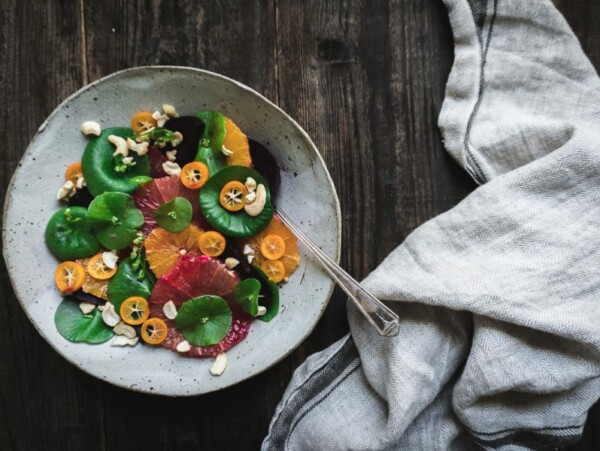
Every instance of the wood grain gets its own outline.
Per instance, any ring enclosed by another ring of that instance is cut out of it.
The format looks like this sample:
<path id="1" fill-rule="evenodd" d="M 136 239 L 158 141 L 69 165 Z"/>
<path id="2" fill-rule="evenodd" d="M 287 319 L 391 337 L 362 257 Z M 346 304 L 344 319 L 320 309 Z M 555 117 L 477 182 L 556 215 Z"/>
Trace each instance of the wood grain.
<path id="1" fill-rule="evenodd" d="M 436 124 L 452 59 L 452 36 L 442 1 L 293 0 L 215 1 L 173 0 L 43 0 L 3 0 L 0 4 L 0 134 L 5 137 L 0 178 L 2 199 L 21 154 L 43 120 L 62 99 L 86 83 L 120 69 L 147 64 L 188 65 L 212 70 L 242 81 L 278 103 L 308 131 L 322 153 L 341 197 L 343 219 L 342 263 L 357 279 L 365 276 L 418 225 L 456 204 L 475 187 L 466 174 L 446 155 Z M 295 368 L 309 356 L 347 333 L 343 295 L 337 290 L 315 332 L 291 355 L 265 373 L 224 391 L 187 400 L 136 394 L 105 384 L 72 367 L 42 340 L 17 304 L 3 261 L 0 267 L 0 324 L 0 449 L 5 450 L 234 449 L 257 449 L 266 433 L 271 416 Z M 600 6 L 592 0 L 561 0 L 556 2 L 577 34 L 593 63 L 600 66 Z M 575 450 L 600 448 L 600 408 L 594 408 L 582 442 Z"/>

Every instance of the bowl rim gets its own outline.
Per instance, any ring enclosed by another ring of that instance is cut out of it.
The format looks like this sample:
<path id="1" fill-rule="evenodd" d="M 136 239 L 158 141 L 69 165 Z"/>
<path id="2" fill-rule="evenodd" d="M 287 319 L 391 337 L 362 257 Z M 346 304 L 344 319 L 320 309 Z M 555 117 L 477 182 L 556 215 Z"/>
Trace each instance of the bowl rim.
<path id="1" fill-rule="evenodd" d="M 240 82 L 218 73 L 189 66 L 169 65 L 148 65 L 131 67 L 113 72 L 83 86 L 64 99 L 47 117 L 42 123 L 30 141 L 21 157 L 6 189 L 2 219 L 2 253 L 11 285 L 16 298 L 29 321 L 46 342 L 62 357 L 72 365 L 98 380 L 108 383 L 119 388 L 135 392 L 157 396 L 176 397 L 191 397 L 220 391 L 248 380 L 264 372 L 274 366 L 292 353 L 314 330 L 328 305 L 336 283 L 332 279 L 327 293 L 314 322 L 296 344 L 288 349 L 269 364 L 246 375 L 241 379 L 214 389 L 186 394 L 166 394 L 120 384 L 115 381 L 103 378 L 88 371 L 87 367 L 81 365 L 61 350 L 59 346 L 50 340 L 30 315 L 15 284 L 10 264 L 11 259 L 7 249 L 7 233 L 6 222 L 8 211 L 12 205 L 13 199 L 14 184 L 22 162 L 29 154 L 38 137 L 44 130 L 49 122 L 71 101 L 102 82 L 129 72 L 152 70 L 163 71 L 167 70 L 186 71 L 218 79 L 232 84 L 253 96 L 257 97 L 279 113 L 297 129 L 301 136 L 314 151 L 315 156 L 325 171 L 325 176 L 330 188 L 334 194 L 333 202 L 336 216 L 336 239 L 334 262 L 339 263 L 341 252 L 342 231 L 340 202 L 335 186 L 323 157 L 310 137 L 300 124 L 281 108 L 273 102 L 255 90 Z"/>

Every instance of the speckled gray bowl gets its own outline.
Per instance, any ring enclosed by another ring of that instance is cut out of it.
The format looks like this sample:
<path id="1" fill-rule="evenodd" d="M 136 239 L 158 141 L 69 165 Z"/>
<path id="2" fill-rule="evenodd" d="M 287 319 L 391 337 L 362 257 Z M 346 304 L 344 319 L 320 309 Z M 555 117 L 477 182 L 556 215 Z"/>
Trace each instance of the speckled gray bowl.
<path id="1" fill-rule="evenodd" d="M 200 110 L 220 110 L 230 117 L 251 137 L 265 144 L 276 157 L 282 167 L 282 184 L 278 204 L 331 256 L 338 260 L 340 245 L 340 211 L 335 189 L 322 159 L 309 137 L 296 122 L 271 102 L 246 86 L 214 73 L 186 67 L 139 67 L 117 72 L 85 87 L 64 101 L 42 125 L 24 155 L 8 189 L 5 205 L 3 234 L 4 244 L 3 252 L 15 292 L 30 320 L 52 347 L 69 361 L 93 376 L 119 386 L 138 391 L 174 396 L 196 395 L 221 389 L 246 379 L 270 367 L 291 352 L 311 332 L 326 306 L 334 284 L 310 257 L 303 253 L 301 265 L 281 290 L 282 312 L 269 323 L 255 321 L 247 338 L 228 352 L 229 367 L 221 377 L 214 377 L 209 374 L 210 359 L 185 358 L 165 349 L 139 345 L 134 348 L 114 348 L 107 343 L 100 345 L 74 344 L 64 339 L 56 330 L 53 317 L 61 298 L 53 283 L 53 273 L 58 261 L 46 250 L 43 234 L 48 219 L 60 206 L 54 195 L 62 183 L 66 166 L 80 159 L 87 140 L 78 132 L 82 120 L 96 120 L 105 127 L 129 124 L 131 116 L 139 110 L 157 110 L 163 102 L 174 104 L 180 114 L 194 114 Z"/>

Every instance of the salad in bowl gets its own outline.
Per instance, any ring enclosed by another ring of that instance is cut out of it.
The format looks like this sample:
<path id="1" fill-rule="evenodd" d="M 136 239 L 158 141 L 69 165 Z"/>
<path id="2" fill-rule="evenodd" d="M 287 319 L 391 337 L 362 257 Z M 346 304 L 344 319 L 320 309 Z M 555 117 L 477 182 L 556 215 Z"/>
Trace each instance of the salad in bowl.
<path id="1" fill-rule="evenodd" d="M 219 377 L 227 367 L 227 351 L 246 338 L 254 321 L 271 322 L 279 313 L 279 285 L 289 280 L 301 261 L 296 237 L 273 213 L 273 203 L 280 186 L 280 170 L 276 160 L 264 145 L 247 137 L 232 119 L 217 111 L 201 111 L 191 116 L 180 116 L 173 105 L 164 103 L 159 111 L 137 111 L 126 126 L 104 128 L 95 120 L 85 120 L 79 129 L 88 139 L 80 160 L 71 162 L 66 168 L 56 196 L 59 205 L 47 220 L 44 235 L 46 246 L 56 259 L 54 282 L 62 297 L 53 317 L 56 329 L 67 341 L 92 345 L 108 342 L 115 347 L 156 346 L 169 349 L 184 357 L 215 358 L 209 373 Z"/>

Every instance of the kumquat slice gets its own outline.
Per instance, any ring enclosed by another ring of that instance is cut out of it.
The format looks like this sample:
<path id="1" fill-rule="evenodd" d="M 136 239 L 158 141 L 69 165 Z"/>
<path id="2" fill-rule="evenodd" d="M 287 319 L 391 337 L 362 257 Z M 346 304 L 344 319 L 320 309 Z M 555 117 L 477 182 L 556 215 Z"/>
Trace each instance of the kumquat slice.
<path id="1" fill-rule="evenodd" d="M 168 328 L 165 322 L 158 318 L 150 318 L 143 323 L 141 327 L 141 334 L 142 338 L 145 342 L 153 345 L 157 345 L 163 342 L 167 336 Z"/>
<path id="2" fill-rule="evenodd" d="M 119 313 L 124 322 L 131 325 L 138 325 L 144 323 L 148 318 L 150 313 L 148 303 L 143 297 L 134 296 L 126 299 L 121 305 Z"/>
<path id="3" fill-rule="evenodd" d="M 180 179 L 182 183 L 186 188 L 194 190 L 199 189 L 208 181 L 209 177 L 209 169 L 207 165 L 201 162 L 194 161 L 187 164 L 182 168 L 180 175 Z"/>
<path id="4" fill-rule="evenodd" d="M 236 181 L 231 181 L 222 188 L 219 198 L 220 203 L 226 210 L 234 212 L 238 211 L 244 208 L 246 201 L 247 190 L 243 183 Z"/>
<path id="5" fill-rule="evenodd" d="M 147 131 L 157 127 L 157 121 L 152 117 L 152 113 L 148 112 L 139 112 L 132 117 L 131 123 L 131 127 L 137 136 Z"/>
<path id="6" fill-rule="evenodd" d="M 198 241 L 198 245 L 202 253 L 208 256 L 212 257 L 216 257 L 222 254 L 225 250 L 226 244 L 226 240 L 224 236 L 220 233 L 215 231 L 208 231 L 201 234 Z"/>
<path id="7" fill-rule="evenodd" d="M 284 255 L 285 251 L 285 243 L 282 237 L 273 234 L 269 234 L 261 241 L 260 248 L 261 253 L 266 259 L 271 260 L 278 260 Z"/>
<path id="8" fill-rule="evenodd" d="M 261 266 L 261 268 L 270 280 L 276 283 L 280 282 L 284 279 L 285 273 L 285 269 L 284 265 L 281 261 L 277 260 L 266 260 Z"/>
<path id="9" fill-rule="evenodd" d="M 111 278 L 116 274 L 117 270 L 117 265 L 112 269 L 105 265 L 103 259 L 102 252 L 94 256 L 88 261 L 87 266 L 87 270 L 90 276 L 98 280 L 107 280 Z"/>
<path id="10" fill-rule="evenodd" d="M 54 279 L 57 287 L 62 293 L 67 294 L 72 293 L 80 289 L 85 281 L 86 276 L 85 269 L 81 264 L 71 261 L 66 261 L 59 264 L 55 271 Z"/>
<path id="11" fill-rule="evenodd" d="M 65 180 L 70 181 L 74 184 L 76 184 L 78 179 L 83 176 L 81 162 L 75 162 L 77 163 L 73 163 L 67 167 L 65 174 Z"/>

